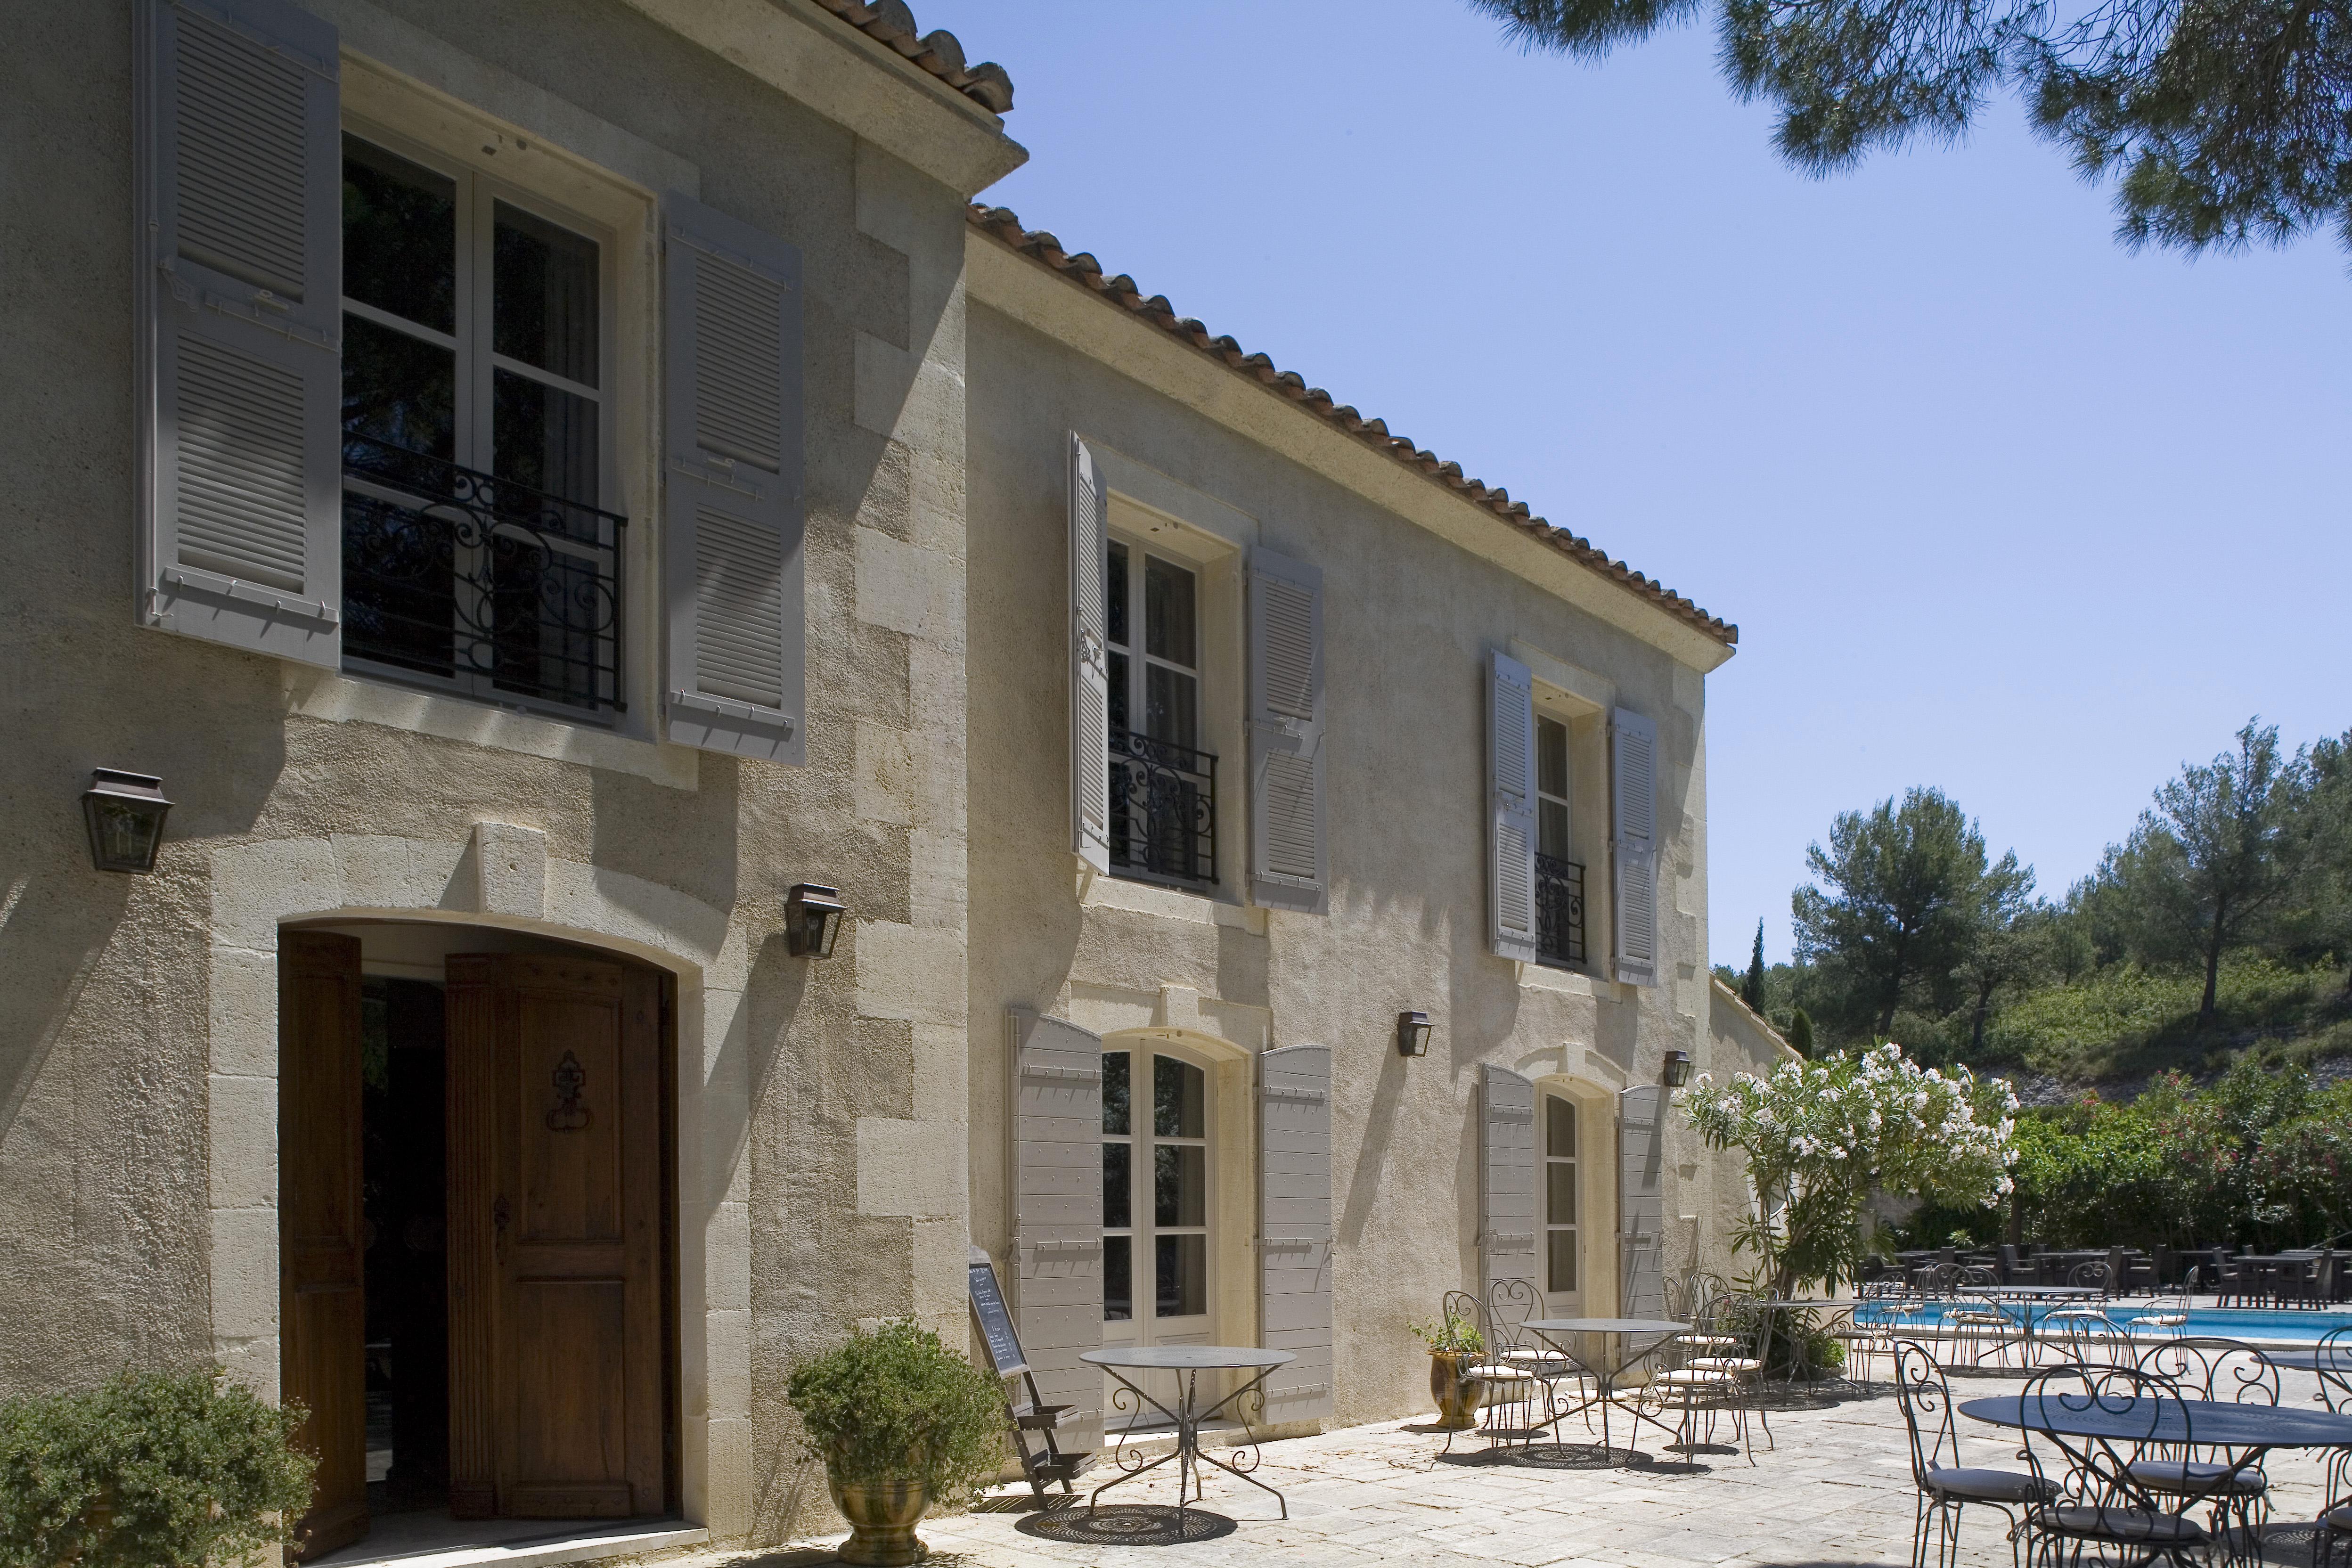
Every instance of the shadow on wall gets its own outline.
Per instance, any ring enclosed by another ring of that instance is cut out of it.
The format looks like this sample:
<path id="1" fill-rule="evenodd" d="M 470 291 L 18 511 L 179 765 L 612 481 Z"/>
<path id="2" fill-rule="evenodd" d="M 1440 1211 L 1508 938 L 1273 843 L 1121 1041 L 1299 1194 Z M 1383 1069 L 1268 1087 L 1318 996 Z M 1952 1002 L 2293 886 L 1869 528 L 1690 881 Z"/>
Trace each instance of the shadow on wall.
<path id="1" fill-rule="evenodd" d="M 17 872 L 0 891 L 0 1143 L 5 1143 L 26 1098 L 85 990 L 126 910 L 134 878 L 90 870 L 86 861 L 53 856 L 40 870 Z"/>

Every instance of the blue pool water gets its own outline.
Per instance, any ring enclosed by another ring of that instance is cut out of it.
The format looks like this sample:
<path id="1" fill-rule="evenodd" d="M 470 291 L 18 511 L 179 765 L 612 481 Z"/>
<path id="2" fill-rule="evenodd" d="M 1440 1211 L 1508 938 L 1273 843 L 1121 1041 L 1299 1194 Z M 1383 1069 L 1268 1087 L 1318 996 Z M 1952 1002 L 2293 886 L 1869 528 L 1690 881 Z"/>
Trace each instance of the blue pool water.
<path id="1" fill-rule="evenodd" d="M 2352 1311 L 2237 1309 L 2191 1305 L 2187 1310 L 2188 1323 L 2177 1329 L 2150 1326 L 2142 1332 L 2230 1338 L 2255 1342 L 2315 1343 L 2334 1329 L 2352 1327 Z M 1881 1322 L 1898 1329 L 1906 1324 L 1929 1327 L 1960 1304 L 1938 1302 L 1918 1310 L 1898 1312 L 1865 1303 L 1856 1310 L 1856 1319 L 1864 1323 Z M 2180 1312 L 2179 1303 L 2088 1303 L 2127 1330 L 2138 1317 Z M 2068 1310 L 2063 1304 L 2009 1301 L 2000 1304 L 2011 1316 L 2030 1311 L 2037 1324 L 2053 1311 Z"/>

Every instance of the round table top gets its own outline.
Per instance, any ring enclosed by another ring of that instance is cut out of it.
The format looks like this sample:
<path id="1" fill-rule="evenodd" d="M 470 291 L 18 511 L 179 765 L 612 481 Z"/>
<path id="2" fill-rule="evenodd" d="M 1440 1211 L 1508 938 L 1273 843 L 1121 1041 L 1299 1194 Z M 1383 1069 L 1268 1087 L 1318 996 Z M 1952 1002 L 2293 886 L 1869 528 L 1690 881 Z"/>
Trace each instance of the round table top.
<path id="1" fill-rule="evenodd" d="M 2331 1372 L 2352 1373 L 2352 1345 L 2339 1344 L 2333 1346 L 2313 1346 L 2291 1349 L 2263 1349 L 2262 1354 L 2273 1365 L 2283 1368 L 2316 1372 L 2324 1365 Z"/>
<path id="2" fill-rule="evenodd" d="M 2065 1399 L 2055 1393 L 2030 1404 L 2021 1394 L 1966 1400 L 1958 1406 L 1961 1414 L 1988 1424 L 2136 1442 L 2188 1442 L 2228 1447 L 2301 1447 L 2352 1445 L 2352 1416 L 2296 1408 L 2200 1400 L 2159 1401 L 2154 1418 L 2137 1400 L 2109 1400 L 2087 1405 Z"/>
<path id="3" fill-rule="evenodd" d="M 1547 1333 L 1583 1332 L 1614 1334 L 1675 1333 L 1688 1329 L 1690 1324 L 1683 1321 L 1620 1318 L 1561 1318 L 1528 1320 L 1521 1326 L 1528 1330 Z"/>
<path id="4" fill-rule="evenodd" d="M 1112 1368 L 1186 1371 L 1223 1369 L 1275 1369 L 1297 1360 L 1291 1352 L 1252 1347 L 1202 1345 L 1170 1345 L 1081 1352 L 1080 1360 Z"/>

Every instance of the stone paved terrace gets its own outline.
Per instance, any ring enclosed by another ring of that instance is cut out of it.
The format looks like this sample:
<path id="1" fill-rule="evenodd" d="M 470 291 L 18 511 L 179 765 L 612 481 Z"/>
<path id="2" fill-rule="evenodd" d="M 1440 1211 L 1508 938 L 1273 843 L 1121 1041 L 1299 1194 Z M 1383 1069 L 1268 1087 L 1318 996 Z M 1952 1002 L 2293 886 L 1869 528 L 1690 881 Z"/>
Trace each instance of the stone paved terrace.
<path id="1" fill-rule="evenodd" d="M 1675 1568 L 1910 1563 L 1914 1509 L 1906 1436 L 1895 1398 L 1885 1394 L 1821 1408 L 1776 1410 L 1770 1419 L 1778 1447 L 1758 1447 L 1754 1467 L 1735 1454 L 1702 1453 L 1699 1468 L 1560 1469 L 1439 1459 L 1443 1438 L 1420 1419 L 1351 1428 L 1267 1446 L 1260 1476 L 1288 1494 L 1290 1520 L 1280 1520 L 1271 1499 L 1213 1471 L 1204 1506 L 1237 1521 L 1233 1533 L 1197 1545 L 1078 1545 L 1039 1539 L 1020 1529 L 1026 1514 L 982 1510 L 927 1521 L 921 1531 L 940 1568 L 1001 1568 L 1045 1563 L 1131 1564 L 1136 1568 L 1266 1563 L 1312 1568 L 1496 1568 L 1496 1564 Z M 2273 1453 L 2267 1466 L 2276 1500 L 2273 1521 L 2309 1521 L 2320 1504 L 2320 1466 L 2312 1456 Z M 1962 1568 L 2007 1568 L 2011 1561 L 1999 1514 L 1971 1510 L 1963 1527 Z M 823 1542 L 722 1560 L 730 1568 L 799 1568 L 833 1560 Z M 2016 1443 L 1960 1417 L 1970 1462 L 2016 1468 Z M 1122 1485 L 1104 1501 L 1173 1502 L 1173 1483 Z M 2014 1379 L 1956 1378 L 1957 1400 L 2017 1390 Z M 2311 1409 L 2316 1384 L 2307 1374 L 2287 1373 L 2283 1402 Z M 2306 1568 L 2308 1549 L 2282 1542 L 2268 1556 L 2273 1568 Z M 1659 1460 L 1675 1459 L 1646 1426 L 1641 1446 Z"/>

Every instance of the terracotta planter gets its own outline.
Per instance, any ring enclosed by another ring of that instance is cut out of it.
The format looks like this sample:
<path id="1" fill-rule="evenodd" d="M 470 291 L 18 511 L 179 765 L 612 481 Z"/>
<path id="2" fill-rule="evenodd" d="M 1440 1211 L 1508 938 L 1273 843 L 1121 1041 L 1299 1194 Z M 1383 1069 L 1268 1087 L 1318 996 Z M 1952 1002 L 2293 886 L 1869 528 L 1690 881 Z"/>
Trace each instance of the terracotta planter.
<path id="1" fill-rule="evenodd" d="M 1481 1359 L 1476 1352 L 1433 1351 L 1430 1355 L 1429 1388 L 1439 1411 L 1439 1430 L 1468 1430 L 1475 1426 L 1486 1389 L 1485 1380 L 1470 1373 Z"/>
<path id="2" fill-rule="evenodd" d="M 919 1481 L 890 1479 L 861 1483 L 828 1479 L 835 1504 L 852 1526 L 852 1534 L 838 1551 L 841 1562 L 865 1568 L 900 1568 L 918 1562 L 929 1553 L 914 1531 L 929 1501 L 928 1489 Z"/>

